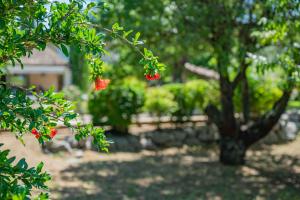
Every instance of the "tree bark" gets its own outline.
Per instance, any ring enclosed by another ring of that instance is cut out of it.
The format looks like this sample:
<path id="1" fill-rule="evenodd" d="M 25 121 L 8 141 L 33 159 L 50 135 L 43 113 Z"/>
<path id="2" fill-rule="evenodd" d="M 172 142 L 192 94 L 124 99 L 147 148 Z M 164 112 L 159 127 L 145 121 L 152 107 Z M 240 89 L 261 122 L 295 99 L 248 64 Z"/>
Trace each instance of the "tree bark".
<path id="1" fill-rule="evenodd" d="M 83 91 L 87 91 L 89 86 L 88 75 L 89 77 L 89 70 L 86 62 L 84 57 L 84 53 L 77 52 L 75 48 L 77 48 L 75 46 L 71 46 L 70 51 L 70 63 L 72 71 L 72 84 L 76 85 L 77 86 Z"/>
<path id="2" fill-rule="evenodd" d="M 211 121 L 220 129 L 222 125 L 221 124 L 222 122 L 220 116 L 221 118 L 221 114 L 217 107 L 211 104 L 209 104 L 205 109 L 205 111 L 204 109 L 206 115 L 207 115 L 209 120 Z"/>
<path id="3" fill-rule="evenodd" d="M 219 158 L 220 162 L 226 165 L 242 165 L 245 163 L 246 147 L 243 141 L 239 139 L 230 137 L 221 137 L 219 147 L 220 145 L 220 156 Z M 222 135 L 227 135 L 225 134 L 224 134 Z"/>
<path id="4" fill-rule="evenodd" d="M 273 109 L 266 113 L 260 118 L 250 127 L 245 131 L 241 133 L 240 137 L 244 142 L 247 148 L 258 141 L 266 136 L 272 129 L 277 123 L 286 108 L 292 91 L 292 87 L 289 87 L 291 88 L 285 90 L 282 95 L 280 99 L 274 104 Z"/>
<path id="5" fill-rule="evenodd" d="M 237 125 L 236 120 L 234 116 L 235 111 L 234 113 L 233 95 L 233 91 L 231 85 L 229 81 L 225 79 L 225 81 L 221 76 L 220 80 L 221 96 L 221 103 L 222 107 L 221 114 L 221 122 L 220 131 L 221 135 L 226 136 L 235 137 L 237 133 Z"/>
<path id="6" fill-rule="evenodd" d="M 174 66 L 173 73 L 173 81 L 176 82 L 182 83 L 184 78 L 183 76 L 184 68 L 184 64 L 186 63 L 186 59 L 184 56 L 176 62 Z"/>
<path id="7" fill-rule="evenodd" d="M 243 76 L 242 83 L 241 81 L 242 98 L 242 103 L 243 119 L 243 123 L 246 124 L 249 122 L 250 116 L 250 105 L 249 90 L 248 79 L 247 81 L 246 71 L 244 71 Z"/>
<path id="8" fill-rule="evenodd" d="M 201 78 L 199 79 L 212 80 L 219 80 L 219 74 L 215 71 L 211 69 L 208 69 L 208 67 L 201 66 L 197 66 L 190 63 L 185 63 L 184 65 L 185 69 L 186 69 L 194 74 L 198 75 Z"/>
<path id="9" fill-rule="evenodd" d="M 244 131 L 240 130 L 236 136 L 232 136 L 235 134 L 222 133 L 223 129 L 219 129 L 221 137 L 219 147 L 220 145 L 220 156 L 219 158 L 221 163 L 228 165 L 241 165 L 245 163 L 245 157 L 247 149 L 252 145 L 267 135 L 272 129 L 276 124 L 285 110 L 287 106 L 292 90 L 291 88 L 284 91 L 280 99 L 274 104 L 273 109 L 265 114 L 246 130 Z"/>

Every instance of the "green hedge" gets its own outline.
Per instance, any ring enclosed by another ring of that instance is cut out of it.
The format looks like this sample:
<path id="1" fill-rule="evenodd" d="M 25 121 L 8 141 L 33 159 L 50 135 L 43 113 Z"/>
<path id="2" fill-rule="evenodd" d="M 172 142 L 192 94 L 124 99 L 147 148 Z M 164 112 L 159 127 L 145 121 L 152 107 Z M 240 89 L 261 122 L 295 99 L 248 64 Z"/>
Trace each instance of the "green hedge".
<path id="1" fill-rule="evenodd" d="M 169 91 L 166 88 L 162 87 L 153 87 L 147 89 L 145 105 L 144 106 L 144 111 L 156 116 L 159 118 L 163 116 L 169 115 L 175 112 L 179 109 L 178 104 L 175 100 L 175 96 Z"/>
<path id="2" fill-rule="evenodd" d="M 102 124 L 111 125 L 115 131 L 126 133 L 131 122 L 132 116 L 142 111 L 146 112 L 159 118 L 163 116 L 169 116 L 180 122 L 196 113 L 201 115 L 209 102 L 220 108 L 220 94 L 218 88 L 218 84 L 216 81 L 194 80 L 183 83 L 168 84 L 158 87 L 150 87 L 146 89 L 145 83 L 131 77 L 128 77 L 121 80 L 114 80 L 110 86 L 106 89 L 90 96 L 89 105 L 88 105 L 90 113 L 92 114 L 94 123 L 104 125 Z M 274 78 L 259 78 L 255 77 L 249 79 L 250 107 L 252 115 L 258 115 L 272 108 L 275 101 L 279 98 L 282 93 Z M 242 104 L 242 96 L 240 88 L 235 94 L 234 101 L 236 112 L 241 112 Z"/>
<path id="3" fill-rule="evenodd" d="M 248 86 L 249 84 L 249 92 L 250 98 L 249 100 L 250 104 L 250 108 L 251 114 L 256 116 L 260 115 L 269 110 L 273 107 L 274 103 L 279 99 L 282 94 L 282 90 L 280 88 L 278 84 L 278 79 L 275 77 L 260 77 L 256 76 L 249 77 Z M 236 106 L 236 112 L 241 112 L 242 110 L 242 98 L 241 89 L 239 88 L 235 94 L 234 101 L 234 102 Z"/>
<path id="4" fill-rule="evenodd" d="M 128 133 L 128 126 L 130 125 L 133 115 L 137 114 L 141 109 L 144 104 L 145 96 L 145 83 L 138 80 L 132 77 L 128 77 L 118 81 L 113 81 L 106 89 L 90 95 L 89 103 L 88 106 L 90 113 L 93 117 L 93 121 L 95 124 L 106 125 L 111 125 L 114 131 L 120 133 Z"/>
<path id="5" fill-rule="evenodd" d="M 217 103 L 216 100 L 218 100 L 219 93 L 215 82 L 210 82 L 202 80 L 193 80 L 182 84 L 178 83 L 174 84 L 168 84 L 162 87 L 164 87 L 174 95 L 174 101 L 178 104 L 178 109 L 171 113 L 173 117 L 177 119 L 178 121 L 182 121 L 184 117 L 190 118 L 196 109 L 201 113 L 210 101 L 212 103 Z"/>

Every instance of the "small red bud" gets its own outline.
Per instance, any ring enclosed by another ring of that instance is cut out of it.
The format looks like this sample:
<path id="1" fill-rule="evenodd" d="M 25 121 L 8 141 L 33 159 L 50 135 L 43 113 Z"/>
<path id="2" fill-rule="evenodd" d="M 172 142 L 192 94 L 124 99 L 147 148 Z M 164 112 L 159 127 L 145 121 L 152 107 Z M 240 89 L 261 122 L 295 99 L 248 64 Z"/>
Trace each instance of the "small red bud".
<path id="1" fill-rule="evenodd" d="M 50 137 L 53 138 L 54 138 L 57 133 L 57 130 L 53 128 L 52 128 L 50 133 Z"/>
<path id="2" fill-rule="evenodd" d="M 145 75 L 145 78 L 148 80 L 156 80 L 160 79 L 160 74 L 158 73 L 154 74 L 153 76 L 150 74 Z"/>
<path id="3" fill-rule="evenodd" d="M 39 139 L 41 135 L 40 134 L 35 128 L 34 129 L 33 128 L 31 132 L 34 136 L 35 135 L 36 138 Z"/>
<path id="4" fill-rule="evenodd" d="M 101 90 L 102 90 L 106 89 L 108 85 L 110 82 L 110 80 L 108 79 L 102 79 L 99 77 L 97 77 L 95 81 L 95 89 L 96 91 Z"/>

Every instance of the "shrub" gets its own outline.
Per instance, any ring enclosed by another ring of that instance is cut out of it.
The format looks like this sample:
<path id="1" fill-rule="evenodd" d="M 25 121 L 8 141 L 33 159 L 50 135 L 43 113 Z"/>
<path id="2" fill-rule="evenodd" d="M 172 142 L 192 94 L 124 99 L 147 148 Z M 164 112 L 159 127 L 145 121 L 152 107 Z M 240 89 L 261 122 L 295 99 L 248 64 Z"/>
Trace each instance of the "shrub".
<path id="1" fill-rule="evenodd" d="M 88 2 L 84 0 L 71 0 L 67 3 L 58 1 L 23 1 L 0 0 L 0 7 L 2 13 L 0 18 L 1 24 L 0 29 L 1 35 L 0 72 L 1 76 L 0 97 L 0 129 L 8 130 L 24 143 L 23 136 L 30 131 L 38 140 L 40 144 L 51 140 L 56 132 L 53 128 L 60 122 L 72 130 L 77 141 L 92 137 L 93 143 L 99 150 L 108 151 L 108 142 L 102 129 L 89 124 L 83 125 L 80 121 L 75 124 L 70 122 L 79 118 L 78 114 L 74 112 L 72 103 L 63 98 L 63 93 L 55 93 L 53 88 L 42 93 L 36 92 L 31 88 L 15 87 L 1 78 L 7 73 L 3 66 L 19 64 L 23 69 L 22 56 L 31 56 L 34 50 L 44 51 L 49 42 L 60 48 L 65 56 L 69 57 L 69 51 L 66 45 L 70 45 L 78 52 L 82 53 L 90 73 L 91 80 L 97 82 L 103 76 L 103 57 L 108 37 L 115 36 L 128 42 L 133 47 L 137 49 L 142 57 L 140 62 L 143 66 L 146 75 L 163 70 L 164 66 L 152 52 L 145 48 L 141 51 L 140 33 L 129 35 L 132 31 L 126 31 L 116 23 L 108 32 L 104 33 L 98 29 L 101 25 L 92 25 L 90 21 L 91 17 L 90 13 L 96 7 L 101 13 L 105 10 L 102 3 Z M 24 159 L 20 160 L 16 165 L 12 164 L 13 158 L 7 159 L 7 151 L 0 151 L 0 166 L 0 199 L 31 199 L 31 188 L 47 189 L 43 185 L 49 175 L 41 173 L 42 163 L 35 168 L 29 168 Z M 39 199 L 48 199 L 47 195 L 41 193 Z M 137 95 L 132 95 L 133 100 Z"/>
<path id="2" fill-rule="evenodd" d="M 176 120 L 181 121 L 182 121 L 184 116 L 190 116 L 192 113 L 195 107 L 195 105 L 194 107 L 195 101 L 191 101 L 190 97 L 195 95 L 189 95 L 187 94 L 185 89 L 184 84 L 179 83 L 176 83 L 172 84 L 168 84 L 163 87 L 173 95 L 173 99 L 177 104 L 178 108 L 174 110 L 171 114 L 172 114 L 172 117 L 176 117 Z"/>
<path id="3" fill-rule="evenodd" d="M 1 179 L 0 180 L 0 199 L 30 199 L 31 193 L 33 189 L 37 191 L 42 190 L 47 190 L 48 188 L 45 183 L 51 179 L 50 175 L 46 172 L 42 172 L 43 166 L 44 165 L 42 162 L 37 165 L 37 167 L 33 167 L 29 168 L 27 162 L 23 157 L 20 161 L 16 161 L 16 157 L 8 157 L 9 150 L 2 150 L 1 148 L 0 153 Z M 36 199 L 48 199 L 48 195 L 44 193 L 40 193 Z M 1 146 L 4 144 L 0 144 L 0 148 Z M 16 180 L 19 179 L 19 181 Z"/>
<path id="4" fill-rule="evenodd" d="M 178 105 L 178 109 L 172 113 L 172 116 L 175 117 L 178 121 L 182 121 L 184 117 L 190 117 L 196 109 L 202 111 L 206 107 L 208 103 L 214 103 L 219 97 L 218 92 L 215 88 L 213 82 L 209 82 L 204 80 L 195 80 L 184 83 L 186 84 L 177 83 L 175 84 L 168 84 L 163 87 L 174 95 L 174 99 Z"/>
<path id="5" fill-rule="evenodd" d="M 218 101 L 220 97 L 220 94 L 219 94 L 217 82 L 213 81 L 208 81 L 198 79 L 200 80 L 195 80 L 189 81 L 184 85 L 186 95 L 188 100 L 192 101 L 192 100 L 196 102 L 195 107 L 196 105 L 195 109 L 198 109 L 201 113 L 205 109 L 208 104 L 214 104 L 214 105 L 218 104 Z"/>
<path id="6" fill-rule="evenodd" d="M 128 77 L 118 81 L 112 82 L 112 84 L 105 90 L 100 91 L 91 95 L 89 101 L 88 105 L 89 111 L 93 117 L 93 122 L 96 124 L 102 124 L 111 125 L 114 132 L 121 133 L 128 133 L 128 127 L 131 122 L 132 116 L 139 112 L 144 103 L 145 95 L 145 84 L 132 77 Z"/>
<path id="7" fill-rule="evenodd" d="M 256 76 L 252 76 L 249 78 L 249 82 L 250 106 L 250 111 L 253 116 L 256 116 L 262 114 L 267 111 L 271 109 L 275 102 L 279 99 L 282 94 L 282 91 L 278 85 L 278 77 L 274 76 L 264 77 L 260 77 Z M 236 93 L 234 100 L 234 102 L 236 106 L 236 111 L 241 113 L 242 109 L 242 98 L 241 89 L 239 88 Z"/>
<path id="8" fill-rule="evenodd" d="M 146 99 L 144 107 L 144 110 L 149 113 L 158 117 L 159 121 L 161 117 L 165 115 L 169 115 L 177 111 L 178 109 L 178 105 L 176 101 L 174 101 L 174 95 L 164 87 L 154 87 L 152 88 L 148 88 L 146 95 Z"/>
<path id="9" fill-rule="evenodd" d="M 288 108 L 291 109 L 299 109 L 300 107 L 300 90 L 299 86 L 297 87 L 293 90 L 293 91 L 292 95 L 288 104 Z"/>

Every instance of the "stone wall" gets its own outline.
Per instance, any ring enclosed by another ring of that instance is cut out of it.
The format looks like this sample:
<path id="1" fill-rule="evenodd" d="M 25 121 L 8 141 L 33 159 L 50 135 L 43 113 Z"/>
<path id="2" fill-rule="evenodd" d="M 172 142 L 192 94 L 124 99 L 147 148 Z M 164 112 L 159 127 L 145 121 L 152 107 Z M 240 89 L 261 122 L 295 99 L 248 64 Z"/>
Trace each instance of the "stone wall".
<path id="1" fill-rule="evenodd" d="M 300 129 L 300 110 L 289 110 L 281 116 L 281 117 L 278 124 L 273 128 L 272 132 L 265 137 L 260 143 L 271 144 L 277 144 L 292 141 L 296 138 L 299 133 Z"/>
<path id="2" fill-rule="evenodd" d="M 157 150 L 172 147 L 181 147 L 185 145 L 191 146 L 217 142 L 219 138 L 218 132 L 216 126 L 212 124 L 206 124 L 206 125 L 194 127 L 170 129 L 165 129 L 147 132 L 136 135 L 118 136 L 108 135 L 108 139 L 112 141 L 110 149 L 111 152 L 121 151 L 130 152 L 137 152 L 145 149 L 148 150 Z M 289 111 L 283 114 L 278 124 L 274 128 L 270 134 L 259 143 L 274 144 L 287 142 L 295 139 L 300 129 L 300 111 Z M 43 148 L 45 152 L 55 152 L 63 150 L 68 151 L 72 151 L 73 148 L 86 149 L 93 149 L 91 137 L 84 141 L 77 142 L 72 136 L 67 136 L 62 140 L 54 140 L 53 142 L 46 144 Z"/>

